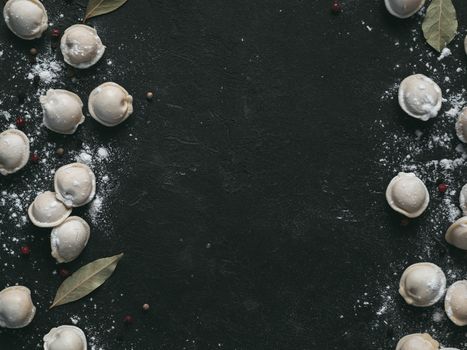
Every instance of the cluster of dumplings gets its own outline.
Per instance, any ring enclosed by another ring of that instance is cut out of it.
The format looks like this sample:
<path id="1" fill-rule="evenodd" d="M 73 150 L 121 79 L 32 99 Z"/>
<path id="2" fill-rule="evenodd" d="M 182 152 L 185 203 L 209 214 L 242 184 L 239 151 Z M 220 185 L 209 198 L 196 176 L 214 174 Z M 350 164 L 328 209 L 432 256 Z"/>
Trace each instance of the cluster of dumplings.
<path id="1" fill-rule="evenodd" d="M 461 280 L 454 283 L 446 290 L 446 278 L 444 272 L 436 265 L 427 261 L 410 265 L 402 274 L 399 285 L 399 293 L 407 304 L 419 307 L 427 307 L 435 304 L 444 297 L 444 308 L 448 317 L 455 325 L 462 326 L 467 325 L 467 280 Z M 398 93 L 398 102 L 403 111 L 410 116 L 425 122 L 437 116 L 441 108 L 443 98 L 440 87 L 430 78 L 422 74 L 413 74 L 402 80 Z M 427 208 L 430 200 L 428 191 L 423 181 L 414 174 L 401 172 L 390 181 L 386 191 L 386 199 L 391 208 L 409 218 L 415 218 L 421 215 Z M 446 241 L 455 247 L 467 251 L 467 184 L 460 191 L 459 203 L 464 216 L 451 224 L 445 235 Z M 396 350 L 439 350 L 441 345 L 428 334 L 416 333 L 402 337 L 397 344 Z M 407 18 L 418 12 L 424 4 L 426 0 L 385 0 L 385 5 L 389 13 L 399 18 Z M 462 142 L 467 143 L 467 107 L 459 113 L 455 128 L 457 136 Z M 467 54 L 467 35 L 464 40 L 464 49 Z M 454 348 L 442 348 L 446 350 L 459 350 Z"/>
<path id="2" fill-rule="evenodd" d="M 440 87 L 431 79 L 422 74 L 415 74 L 407 77 L 401 82 L 398 93 L 398 101 L 403 111 L 412 117 L 424 121 L 426 121 L 437 116 L 441 108 L 442 102 L 442 95 Z M 457 118 L 455 126 L 456 135 L 462 143 L 467 143 L 467 107 L 461 110 Z M 466 54 L 467 52 L 467 36 L 465 40 Z"/>
<path id="3" fill-rule="evenodd" d="M 467 280 L 461 280 L 454 283 L 446 290 L 446 277 L 442 270 L 436 264 L 425 262 L 421 262 L 409 266 L 402 274 L 399 285 L 399 293 L 403 297 L 407 304 L 418 307 L 426 307 L 434 305 L 444 296 L 444 309 L 449 319 L 457 326 L 463 326 L 467 325 Z M 439 343 L 431 338 L 428 334 L 420 334 L 416 333 L 403 337 L 397 344 L 396 350 L 439 350 Z"/>
<path id="4" fill-rule="evenodd" d="M 72 208 L 82 206 L 88 203 L 94 198 L 96 190 L 96 179 L 94 173 L 87 165 L 79 163 L 72 163 L 63 166 L 56 171 L 54 181 L 55 192 L 46 191 L 38 195 L 28 209 L 28 215 L 32 223 L 39 227 L 52 228 L 50 240 L 51 248 L 51 254 L 59 264 L 73 261 L 79 256 L 86 246 L 90 236 L 90 228 L 85 220 L 77 216 L 70 216 Z M 32 302 L 30 289 L 23 286 L 15 286 L 6 288 L 0 292 L 0 327 L 13 328 L 21 328 L 27 326 L 35 316 L 36 309 Z M 87 350 L 86 338 L 79 328 L 72 326 L 63 326 L 52 329 L 44 338 L 44 349 L 55 350 L 65 349 L 76 350 Z"/>
<path id="5" fill-rule="evenodd" d="M 467 281 L 459 281 L 455 283 L 446 291 L 446 277 L 439 267 L 432 263 L 424 262 L 410 265 L 401 276 L 399 287 L 399 292 L 407 304 L 419 307 L 426 307 L 437 303 L 446 293 L 445 302 L 445 310 L 451 321 L 460 326 L 467 325 Z M 420 216 L 428 206 L 429 196 L 426 186 L 415 174 L 401 172 L 391 180 L 386 191 L 386 198 L 391 208 L 407 217 L 412 218 Z M 467 251 L 467 216 L 463 216 L 450 225 L 445 234 L 445 240 L 454 247 Z M 461 190 L 459 199 L 464 215 L 467 215 L 467 184 Z"/>
<path id="6" fill-rule="evenodd" d="M 51 131 L 62 134 L 72 134 L 77 130 L 78 126 L 84 122 L 85 118 L 82 111 L 83 105 L 82 101 L 79 96 L 72 92 L 62 89 L 49 89 L 45 95 L 40 97 L 40 101 L 43 112 L 43 124 Z M 103 125 L 110 127 L 116 126 L 126 120 L 133 113 L 132 96 L 123 87 L 113 82 L 106 82 L 95 88 L 91 93 L 88 100 L 88 111 L 95 120 Z"/>
<path id="7" fill-rule="evenodd" d="M 52 228 L 50 240 L 51 245 L 52 255 L 59 263 L 64 263 L 71 262 L 79 256 L 86 246 L 90 236 L 90 227 L 84 219 L 76 216 L 71 216 L 72 208 L 84 206 L 94 198 L 96 190 L 96 179 L 94 173 L 87 165 L 80 163 L 72 163 L 63 166 L 56 171 L 54 177 L 54 192 L 48 191 L 42 193 L 38 195 L 28 209 L 28 215 L 32 223 L 39 227 L 48 228 Z"/>
<path id="8" fill-rule="evenodd" d="M 431 262 L 421 262 L 408 266 L 402 275 L 399 284 L 399 293 L 407 304 L 418 307 L 428 307 L 434 305 L 444 297 L 444 308 L 448 317 L 455 325 L 462 326 L 467 325 L 467 280 L 461 280 L 454 283 L 446 290 L 446 278 L 441 268 Z M 389 182 L 386 192 L 386 198 L 391 208 L 411 219 L 419 216 L 427 209 L 429 202 L 429 194 L 424 182 L 414 174 L 401 172 Z M 440 345 L 427 334 L 420 334 L 416 333 L 403 337 L 397 344 L 396 350 L 438 350 Z M 459 249 L 467 250 L 467 216 L 464 216 L 452 223 L 446 232 L 445 238 L 448 243 Z M 467 184 L 460 190 L 459 202 L 464 215 L 467 215 Z"/>
<path id="9" fill-rule="evenodd" d="M 86 164 L 73 163 L 62 166 L 55 172 L 54 183 L 54 192 L 48 191 L 39 194 L 28 209 L 28 215 L 32 223 L 38 227 L 51 228 L 50 242 L 52 255 L 58 263 L 71 262 L 79 256 L 86 246 L 90 236 L 90 227 L 85 220 L 77 216 L 70 216 L 73 208 L 84 206 L 94 199 L 96 191 L 96 178 L 93 172 Z M 73 92 L 61 89 L 50 89 L 39 99 L 43 112 L 43 125 L 53 132 L 72 135 L 85 120 L 82 99 Z M 90 115 L 98 122 L 110 128 L 123 122 L 133 113 L 132 96 L 121 86 L 112 82 L 105 82 L 97 87 L 90 93 L 87 105 Z M 106 49 L 95 29 L 83 24 L 75 24 L 66 29 L 61 38 L 60 47 L 64 60 L 68 65 L 80 69 L 86 69 L 96 64 L 103 56 Z M 40 0 L 7 0 L 3 10 L 5 23 L 12 33 L 24 40 L 39 39 L 48 28 L 48 20 L 47 11 Z M 0 290 L 0 327 L 11 328 L 21 328 L 27 326 L 34 319 L 36 308 L 32 301 L 30 289 L 23 286 L 13 286 Z M 0 133 L 0 174 L 7 175 L 15 173 L 24 168 L 30 157 L 30 140 L 21 130 L 10 129 Z M 86 336 L 79 327 L 64 325 L 50 330 L 43 338 L 45 350 L 87 350 Z"/>
<path id="10" fill-rule="evenodd" d="M 40 97 L 40 101 L 43 111 L 43 123 L 49 130 L 62 134 L 73 134 L 79 125 L 83 123 L 85 119 L 82 110 L 83 104 L 79 96 L 72 92 L 60 89 L 50 89 L 45 95 Z M 75 24 L 66 29 L 60 41 L 60 48 L 64 59 L 67 64 L 79 69 L 86 69 L 96 64 L 102 57 L 106 49 L 95 29 L 83 24 Z M 95 88 L 91 93 L 88 100 L 88 109 L 93 119 L 106 126 L 113 127 L 125 121 L 133 112 L 132 97 L 122 86 L 112 82 L 106 82 Z M 3 12 L 5 21 L 8 27 L 14 34 L 23 39 L 30 40 L 41 37 L 48 27 L 48 18 L 46 10 L 42 3 L 37 0 L 9 0 L 6 4 Z"/>
<path id="11" fill-rule="evenodd" d="M 27 287 L 21 286 L 11 286 L 0 291 L 0 327 L 16 329 L 25 327 L 30 324 L 34 317 L 36 312 L 36 308 L 32 302 L 31 293 Z M 50 329 L 50 332 L 43 337 L 44 345 L 44 350 L 87 350 L 87 342 L 85 334 L 79 327 L 64 325 L 59 327 Z"/>

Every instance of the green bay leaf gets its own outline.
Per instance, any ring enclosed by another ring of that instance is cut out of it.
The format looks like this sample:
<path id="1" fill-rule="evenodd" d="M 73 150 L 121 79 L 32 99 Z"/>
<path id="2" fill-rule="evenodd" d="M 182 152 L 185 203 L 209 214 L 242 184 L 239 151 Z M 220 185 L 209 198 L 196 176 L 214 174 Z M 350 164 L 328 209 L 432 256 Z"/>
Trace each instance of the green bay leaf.
<path id="1" fill-rule="evenodd" d="M 432 1 L 428 8 L 422 24 L 422 28 L 425 38 L 430 46 L 431 46 L 439 52 L 451 42 L 457 32 L 458 24 L 455 8 L 451 0 L 432 0 Z"/>
<path id="2" fill-rule="evenodd" d="M 85 22 L 90 18 L 106 14 L 114 11 L 123 5 L 128 1 L 126 0 L 89 0 L 87 7 L 85 16 L 84 21 Z"/>
<path id="3" fill-rule="evenodd" d="M 53 302 L 50 308 L 69 303 L 80 299 L 92 292 L 104 283 L 113 273 L 119 261 L 123 257 L 123 253 L 114 256 L 96 260 L 82 267 L 65 280 L 60 286 L 57 292 Z"/>

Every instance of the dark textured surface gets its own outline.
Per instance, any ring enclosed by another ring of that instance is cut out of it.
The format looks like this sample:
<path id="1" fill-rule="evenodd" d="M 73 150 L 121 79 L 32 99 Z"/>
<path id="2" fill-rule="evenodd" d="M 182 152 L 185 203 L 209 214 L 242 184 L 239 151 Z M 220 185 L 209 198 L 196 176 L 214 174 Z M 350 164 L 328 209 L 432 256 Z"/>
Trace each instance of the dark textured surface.
<path id="1" fill-rule="evenodd" d="M 3 330 L 0 334 L 0 349 L 35 348 L 49 328 L 68 322 L 71 315 L 88 316 L 78 325 L 87 330 L 102 326 L 104 330 L 92 334 L 105 349 L 392 349 L 395 345 L 390 329 L 368 334 L 376 310 L 369 308 L 355 316 L 355 303 L 381 273 L 388 274 L 385 267 L 409 249 L 397 221 L 389 213 L 381 193 L 392 173 L 380 174 L 374 166 L 372 123 L 383 114 L 400 113 L 395 105 L 393 111 L 380 111 L 379 96 L 393 82 L 394 38 L 408 41 L 411 22 L 396 21 L 386 13 L 382 1 L 349 2 L 338 17 L 330 13 L 330 1 L 154 1 L 132 0 L 114 14 L 92 20 L 108 47 L 106 57 L 114 60 L 114 70 L 122 70 L 117 79 L 135 96 L 135 115 L 120 127 L 110 130 L 98 126 L 89 119 L 78 134 L 67 138 L 48 135 L 46 140 L 72 148 L 79 140 L 108 142 L 126 152 L 121 162 L 114 160 L 110 174 L 119 187 L 105 204 L 115 234 L 106 237 L 99 227 L 93 227 L 93 236 L 85 253 L 69 267 L 74 269 L 94 259 L 124 251 L 125 255 L 112 279 L 92 296 L 96 309 L 82 308 L 80 302 L 50 311 L 45 310 L 60 282 L 50 274 L 56 267 L 49 255 L 47 232 L 28 226 L 20 234 L 33 235 L 35 270 L 31 272 L 31 261 L 14 256 L 2 258 L 15 267 L 0 277 L 0 286 L 25 281 L 43 295 L 34 324 L 23 330 Z M 75 22 L 84 12 L 79 6 L 58 1 L 44 1 L 50 12 L 65 14 L 61 27 Z M 73 89 L 86 93 L 106 78 L 104 63 L 82 74 Z M 2 23 L 0 38 L 21 54 L 32 46 L 12 37 Z M 362 19 L 387 29 L 369 36 Z M 0 181 L 0 187 L 16 182 L 20 187 L 24 173 Z M 122 316 L 129 313 L 135 316 L 134 326 L 122 327 Z M 150 103 L 144 100 L 146 91 L 155 89 L 156 99 Z M 14 111 L 16 101 L 7 98 L 2 108 Z M 151 303 L 151 312 L 141 314 L 141 304 Z M 0 75 L 4 80 L 13 73 L 3 66 Z M 11 93 L 12 87 L 0 84 L 0 93 Z M 0 230 L 13 234 L 14 229 L 3 223 Z"/>

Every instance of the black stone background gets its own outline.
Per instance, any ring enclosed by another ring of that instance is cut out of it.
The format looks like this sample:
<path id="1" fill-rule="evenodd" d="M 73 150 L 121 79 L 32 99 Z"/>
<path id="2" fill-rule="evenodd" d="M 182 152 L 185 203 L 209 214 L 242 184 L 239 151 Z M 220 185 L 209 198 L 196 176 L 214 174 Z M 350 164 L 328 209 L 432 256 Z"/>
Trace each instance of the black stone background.
<path id="1" fill-rule="evenodd" d="M 394 349 L 396 341 L 390 330 L 373 333 L 368 332 L 376 310 L 371 307 L 355 316 L 354 302 L 361 297 L 363 287 L 386 273 L 386 266 L 411 250 L 410 242 L 401 232 L 398 219 L 387 207 L 382 192 L 393 173 L 381 174 L 375 164 L 373 121 L 402 115 L 395 103 L 380 110 L 380 94 L 394 82 L 393 63 L 398 56 L 393 39 L 408 40 L 413 20 L 399 21 L 386 14 L 383 1 L 345 1 L 343 14 L 332 16 L 329 1 L 276 0 L 194 1 L 131 0 L 118 12 L 89 21 L 102 30 L 101 37 L 108 47 L 106 55 L 122 68 L 119 80 L 135 97 L 135 113 L 125 124 L 110 130 L 99 126 L 89 118 L 77 134 L 66 138 L 49 133 L 46 140 L 70 147 L 92 135 L 126 150 L 127 156 L 112 163 L 118 189 L 106 203 L 115 233 L 109 241 L 97 226 L 85 253 L 68 267 L 73 270 L 95 259 L 125 251 L 125 256 L 111 279 L 91 296 L 98 311 L 82 308 L 82 301 L 47 312 L 47 305 L 61 281 L 50 273 L 56 268 L 50 255 L 47 231 L 28 226 L 17 235 L 32 235 L 33 256 L 28 260 L 15 256 L 5 258 L 15 269 L 0 277 L 0 286 L 20 281 L 33 286 L 36 292 L 42 288 L 50 291 L 31 326 L 21 330 L 1 330 L 0 349 L 34 349 L 49 328 L 68 322 L 71 315 L 88 316 L 78 325 L 85 329 L 113 329 L 92 334 L 105 349 Z M 66 14 L 59 24 L 63 28 L 82 17 L 83 10 L 76 1 L 44 1 L 50 12 Z M 101 81 L 102 64 L 78 75 L 78 88 L 84 96 Z M 0 39 L 25 56 L 31 46 L 47 45 L 44 39 L 26 44 L 10 34 L 3 23 L 0 27 Z M 9 95 L 28 87 L 29 81 L 17 87 L 0 83 L 0 93 Z M 361 21 L 369 19 L 387 30 L 370 34 Z M 18 182 L 31 168 L 14 176 L 0 179 L 0 186 Z M 136 323 L 130 327 L 122 326 L 122 316 L 132 313 Z M 450 325 L 451 339 L 461 341 L 464 332 Z M 2 108 L 14 111 L 16 100 L 7 97 Z M 12 73 L 8 65 L 0 68 L 4 83 Z M 145 92 L 155 90 L 155 101 L 147 103 Z M 145 301 L 152 306 L 146 315 L 139 310 Z M 345 210 L 352 211 L 352 219 L 338 219 Z M 467 9 L 459 6 L 459 17 L 467 15 Z M 12 234 L 15 229 L 4 225 L 0 229 Z M 127 135 L 130 131 L 139 137 L 137 142 Z M 122 42 L 125 50 L 116 50 Z M 410 233 L 415 225 L 403 230 Z"/>

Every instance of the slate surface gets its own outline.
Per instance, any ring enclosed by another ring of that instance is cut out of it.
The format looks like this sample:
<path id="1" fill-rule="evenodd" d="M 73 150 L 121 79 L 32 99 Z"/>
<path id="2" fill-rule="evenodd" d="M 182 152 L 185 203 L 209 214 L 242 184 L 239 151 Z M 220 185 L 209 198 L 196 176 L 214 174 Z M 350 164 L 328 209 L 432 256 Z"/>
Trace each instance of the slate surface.
<path id="1" fill-rule="evenodd" d="M 58 137 L 43 129 L 38 141 L 80 150 L 81 143 L 106 142 L 119 151 L 108 168 L 111 181 L 119 184 L 104 203 L 111 224 L 93 226 L 93 235 L 84 254 L 69 266 L 71 270 L 100 257 L 126 252 L 114 276 L 88 300 L 46 311 L 60 280 L 53 273 L 57 267 L 49 255 L 48 230 L 39 230 L 28 224 L 19 231 L 4 221 L 0 226 L 3 237 L 18 236 L 32 245 L 33 253 L 29 259 L 2 253 L 0 286 L 22 283 L 33 287 L 33 296 L 39 300 L 37 315 L 32 325 L 22 330 L 0 330 L 0 349 L 35 349 L 51 327 L 70 322 L 70 317 L 80 317 L 79 326 L 92 336 L 96 349 L 278 349 L 394 349 L 396 340 L 390 325 L 370 332 L 377 306 L 356 313 L 355 304 L 372 282 L 387 273 L 387 266 L 411 249 L 396 219 L 385 204 L 382 192 L 393 173 L 381 174 L 374 166 L 375 159 L 373 121 L 380 118 L 388 119 L 399 112 L 397 105 L 380 110 L 380 94 L 393 82 L 394 40 L 409 40 L 413 21 L 397 21 L 386 13 L 382 1 L 346 1 L 343 13 L 336 17 L 329 12 L 330 1 L 154 1 L 132 0 L 114 14 L 92 20 L 107 47 L 106 58 L 113 60 L 110 74 L 105 62 L 86 72 L 78 73 L 77 81 L 66 80 L 63 86 L 80 92 L 84 100 L 91 89 L 110 77 L 125 86 L 135 98 L 135 113 L 124 125 L 108 130 L 89 119 L 75 136 Z M 1 108 L 14 114 L 18 104 L 13 97 L 2 98 L 30 88 L 31 82 L 19 77 L 12 86 L 13 62 L 2 61 L 0 91 Z M 11 35 L 3 23 L 0 27 L 0 41 L 10 60 L 26 56 L 30 47 L 47 47 L 49 38 L 26 44 Z M 56 22 L 61 29 L 76 22 L 84 12 L 77 2 L 43 1 L 53 16 L 65 15 Z M 39 170 L 31 166 L 17 175 L 0 179 L 0 187 L 24 185 L 24 178 Z M 136 324 L 126 328 L 121 324 L 124 314 L 133 314 Z M 362 20 L 387 29 L 370 34 Z M 460 340 L 464 333 L 450 325 L 451 340 Z M 157 98 L 148 104 L 144 93 L 153 89 Z M 139 310 L 144 302 L 151 304 L 151 311 L 144 314 Z M 2 119 L 0 124 L 4 130 L 10 123 Z M 58 165 L 73 160 L 65 157 Z M 40 114 L 33 122 L 40 125 Z M 416 225 L 403 230 L 416 230 Z"/>

